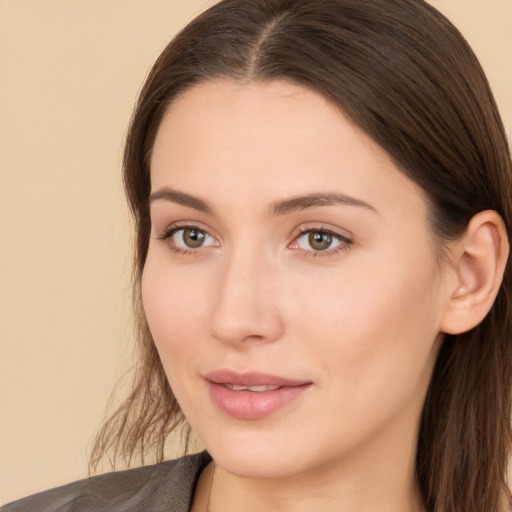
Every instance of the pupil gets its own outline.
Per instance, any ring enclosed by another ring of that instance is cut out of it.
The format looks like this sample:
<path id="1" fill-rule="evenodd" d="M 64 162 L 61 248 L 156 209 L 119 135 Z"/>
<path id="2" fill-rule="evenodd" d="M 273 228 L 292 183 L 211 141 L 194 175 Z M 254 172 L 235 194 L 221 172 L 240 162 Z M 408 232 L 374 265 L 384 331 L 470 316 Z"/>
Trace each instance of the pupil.
<path id="1" fill-rule="evenodd" d="M 332 241 L 332 236 L 325 232 L 311 232 L 309 235 L 309 243 L 312 248 L 319 251 L 327 249 L 331 245 Z"/>
<path id="2" fill-rule="evenodd" d="M 185 229 L 183 233 L 183 238 L 184 242 L 188 247 L 195 248 L 199 247 L 203 244 L 205 236 L 204 232 L 194 229 Z"/>

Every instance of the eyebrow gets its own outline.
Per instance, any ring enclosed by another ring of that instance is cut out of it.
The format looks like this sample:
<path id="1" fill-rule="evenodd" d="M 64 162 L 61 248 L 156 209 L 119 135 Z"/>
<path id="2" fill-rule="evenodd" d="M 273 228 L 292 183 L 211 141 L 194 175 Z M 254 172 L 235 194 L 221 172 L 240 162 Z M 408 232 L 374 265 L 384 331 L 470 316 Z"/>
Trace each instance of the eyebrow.
<path id="1" fill-rule="evenodd" d="M 208 213 L 212 213 L 212 208 L 203 200 L 197 197 L 166 187 L 164 187 L 151 194 L 150 199 L 150 203 L 159 200 L 165 200 L 171 202 L 203 212 Z"/>
<path id="2" fill-rule="evenodd" d="M 278 201 L 271 206 L 270 213 L 273 216 L 279 216 L 311 208 L 341 204 L 351 206 L 361 207 L 373 211 L 378 212 L 374 207 L 362 200 L 338 193 L 312 193 Z M 164 200 L 187 207 L 209 214 L 213 213 L 213 208 L 209 206 L 207 202 L 198 197 L 166 187 L 164 187 L 151 194 L 150 201 Z"/>
<path id="3" fill-rule="evenodd" d="M 314 193 L 295 197 L 285 200 L 276 202 L 271 208 L 272 215 L 282 215 L 297 211 L 304 210 L 310 208 L 340 204 L 365 208 L 377 212 L 377 211 L 374 207 L 362 200 L 338 193 Z"/>

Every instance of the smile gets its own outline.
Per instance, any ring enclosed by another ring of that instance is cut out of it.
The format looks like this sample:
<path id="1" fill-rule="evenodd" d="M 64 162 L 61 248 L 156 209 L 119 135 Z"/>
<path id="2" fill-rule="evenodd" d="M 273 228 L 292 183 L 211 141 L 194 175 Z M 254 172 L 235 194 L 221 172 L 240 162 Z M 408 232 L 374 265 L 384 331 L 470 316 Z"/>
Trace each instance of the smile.
<path id="1" fill-rule="evenodd" d="M 273 391 L 280 388 L 280 386 L 261 385 L 259 386 L 247 386 L 231 384 L 225 384 L 225 387 L 233 391 L 247 391 L 256 392 Z"/>
<path id="2" fill-rule="evenodd" d="M 262 373 L 249 373 L 241 374 L 227 370 L 221 370 L 205 375 L 208 383 L 210 397 L 214 405 L 222 412 L 234 418 L 244 420 L 255 420 L 262 419 L 275 413 L 289 404 L 303 396 L 306 391 L 313 387 L 311 381 L 299 381 Z"/>

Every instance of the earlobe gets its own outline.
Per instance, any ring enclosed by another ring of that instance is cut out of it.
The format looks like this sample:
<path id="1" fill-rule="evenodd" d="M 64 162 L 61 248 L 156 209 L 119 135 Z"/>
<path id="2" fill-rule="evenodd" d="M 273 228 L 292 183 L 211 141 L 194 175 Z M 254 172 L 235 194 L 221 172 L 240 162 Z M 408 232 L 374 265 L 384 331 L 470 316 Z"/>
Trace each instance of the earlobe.
<path id="1" fill-rule="evenodd" d="M 449 295 L 441 324 L 441 331 L 448 334 L 459 334 L 468 331 L 480 323 L 485 317 L 491 308 L 500 288 L 509 252 L 509 244 L 506 229 L 502 218 L 496 211 L 487 210 L 477 214 L 472 218 L 462 239 L 458 242 L 452 263 L 455 274 L 454 286 L 448 291 Z"/>

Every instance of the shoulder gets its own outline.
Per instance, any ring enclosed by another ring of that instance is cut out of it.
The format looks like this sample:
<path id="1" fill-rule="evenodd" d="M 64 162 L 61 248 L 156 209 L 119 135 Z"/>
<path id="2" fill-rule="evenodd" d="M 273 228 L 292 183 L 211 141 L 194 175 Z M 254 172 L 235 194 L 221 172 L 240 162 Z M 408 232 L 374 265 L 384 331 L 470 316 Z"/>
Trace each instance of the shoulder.
<path id="1" fill-rule="evenodd" d="M 188 511 L 199 474 L 211 459 L 207 452 L 198 454 L 184 457 L 149 466 L 95 476 L 36 494 L 8 504 L 1 508 L 0 512 L 98 512 L 102 511 L 115 512 L 170 512 Z"/>

